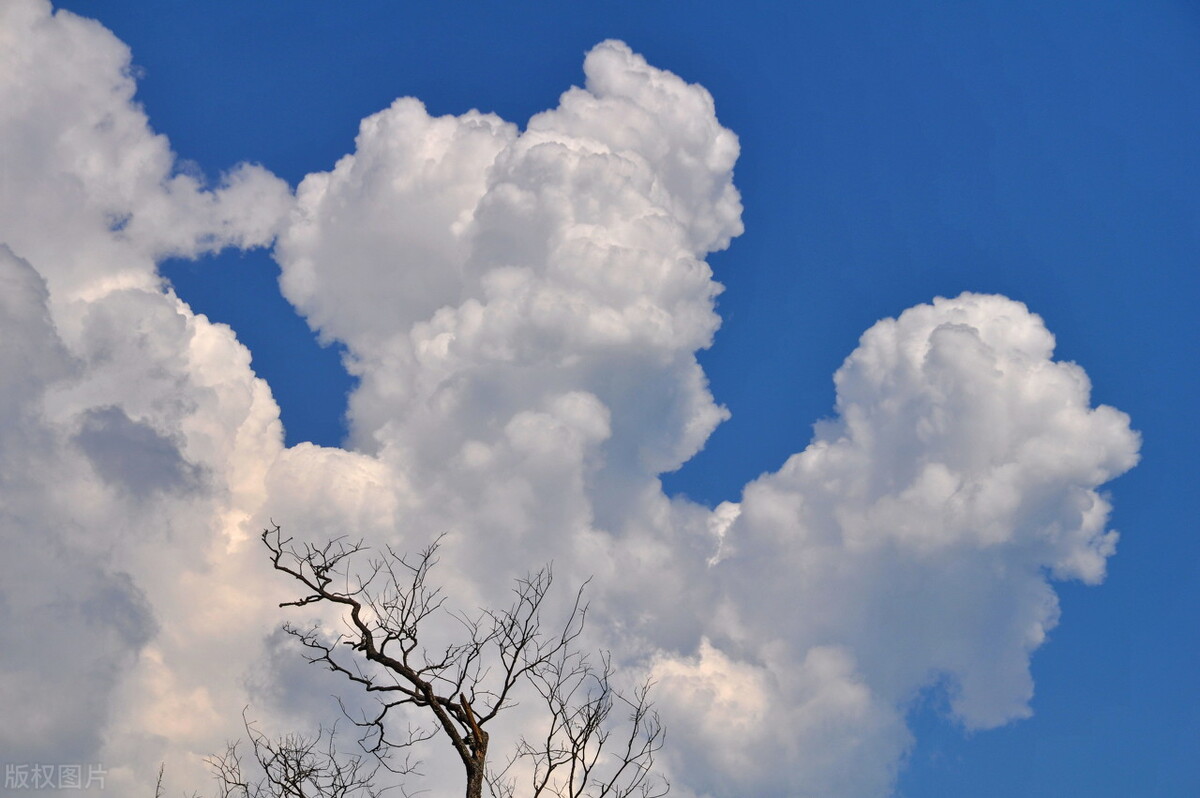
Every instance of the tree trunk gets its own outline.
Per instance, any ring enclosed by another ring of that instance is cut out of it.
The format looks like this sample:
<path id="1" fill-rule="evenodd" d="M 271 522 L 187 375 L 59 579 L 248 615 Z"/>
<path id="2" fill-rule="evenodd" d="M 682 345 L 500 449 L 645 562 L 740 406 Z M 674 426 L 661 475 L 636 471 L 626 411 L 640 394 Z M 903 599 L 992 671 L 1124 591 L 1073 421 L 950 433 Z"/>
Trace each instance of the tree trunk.
<path id="1" fill-rule="evenodd" d="M 484 779 L 484 769 L 481 764 L 470 767 L 467 773 L 466 798 L 482 798 L 482 791 Z"/>
<path id="2" fill-rule="evenodd" d="M 487 733 L 481 731 L 481 737 L 475 740 L 475 746 L 472 751 L 471 761 L 467 768 L 466 798 L 482 798 L 482 793 L 486 768 L 487 744 Z"/>
<path id="3" fill-rule="evenodd" d="M 470 744 L 470 758 L 464 760 L 467 772 L 466 798 L 481 798 L 486 766 L 489 737 L 488 733 L 482 729 L 478 723 L 472 707 L 465 694 L 460 694 L 460 705 L 470 730 L 469 740 Z"/>

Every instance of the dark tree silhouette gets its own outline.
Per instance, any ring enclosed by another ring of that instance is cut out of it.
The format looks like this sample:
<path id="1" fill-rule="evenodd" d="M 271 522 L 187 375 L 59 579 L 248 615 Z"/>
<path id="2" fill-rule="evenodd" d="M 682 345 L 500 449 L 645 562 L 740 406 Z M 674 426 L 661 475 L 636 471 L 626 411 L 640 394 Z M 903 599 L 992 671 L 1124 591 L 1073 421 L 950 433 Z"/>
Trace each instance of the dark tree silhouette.
<path id="1" fill-rule="evenodd" d="M 588 611 L 582 586 L 575 594 L 562 624 L 547 632 L 542 617 L 554 578 L 549 565 L 514 581 L 510 606 L 468 614 L 450 609 L 444 591 L 430 582 L 441 539 L 412 557 L 387 550 L 368 559 L 361 575 L 350 568 L 352 559 L 368 553 L 362 542 L 352 543 L 341 537 L 321 545 L 296 544 L 275 525 L 261 534 L 274 568 L 302 584 L 306 595 L 280 605 L 292 608 L 324 603 L 341 609 L 346 631 L 330 636 L 319 626 L 283 626 L 304 648 L 308 661 L 341 675 L 376 699 L 375 710 L 346 716 L 360 729 L 359 745 L 370 758 L 339 756 L 332 731 L 310 738 L 291 736 L 271 742 L 247 721 L 247 733 L 260 778 L 252 783 L 245 777 L 237 745 L 211 760 L 225 798 L 373 798 L 384 791 L 376 787 L 377 765 L 402 776 L 418 773 L 420 744 L 439 739 L 451 745 L 464 769 L 466 798 L 481 798 L 485 789 L 495 798 L 513 798 L 518 795 L 578 798 L 657 798 L 666 794 L 670 785 L 653 771 L 655 756 L 663 744 L 665 732 L 649 699 L 649 682 L 625 696 L 614 688 L 611 658 L 603 651 L 591 657 L 577 648 Z M 516 693 L 523 687 L 542 699 L 545 733 L 512 741 L 499 765 L 493 764 L 490 725 L 505 710 L 515 706 Z M 517 774 L 531 779 L 528 787 L 518 790 Z M 432 639 L 454 641 L 430 645 Z"/>
<path id="2" fill-rule="evenodd" d="M 220 798 L 380 798 L 386 790 L 375 785 L 378 764 L 362 755 L 345 755 L 337 749 L 335 732 L 322 730 L 312 737 L 290 734 L 273 741 L 257 729 L 251 721 L 245 720 L 246 733 L 259 776 L 253 780 L 243 769 L 241 753 L 236 743 L 230 743 L 224 754 L 208 759 L 218 781 Z"/>

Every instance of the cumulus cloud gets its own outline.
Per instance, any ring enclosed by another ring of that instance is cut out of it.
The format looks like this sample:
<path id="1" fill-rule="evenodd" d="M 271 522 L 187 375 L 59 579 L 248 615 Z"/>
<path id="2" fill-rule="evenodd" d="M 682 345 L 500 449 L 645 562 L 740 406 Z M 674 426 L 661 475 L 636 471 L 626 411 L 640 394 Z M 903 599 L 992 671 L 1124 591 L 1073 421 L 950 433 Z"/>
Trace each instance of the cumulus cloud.
<path id="1" fill-rule="evenodd" d="M 1136 464 L 1139 440 L 1125 415 L 1107 406 L 1091 408 L 1087 376 L 1077 365 L 1052 360 L 1053 336 L 1024 305 L 1002 297 L 967 294 L 912 308 L 871 328 L 836 374 L 836 416 L 817 425 L 814 441 L 777 471 L 748 484 L 711 576 L 721 582 L 720 608 L 707 630 L 714 642 L 696 658 L 667 658 L 655 666 L 688 729 L 705 727 L 721 716 L 720 704 L 687 701 L 690 682 L 722 682 L 733 668 L 758 668 L 748 690 L 767 690 L 779 719 L 765 728 L 814 729 L 813 738 L 791 734 L 785 756 L 796 768 L 751 770 L 762 794 L 876 795 L 885 793 L 907 742 L 902 716 L 923 688 L 945 688 L 952 713 L 965 728 L 988 728 L 1029 715 L 1033 686 L 1028 659 L 1059 619 L 1051 577 L 1100 582 L 1117 536 L 1105 526 L 1110 506 L 1096 488 Z M 715 734 L 706 743 L 713 754 L 725 742 Z M 710 768 L 715 759 L 703 756 L 692 767 Z M 838 780 L 810 781 L 815 772 Z"/>
<path id="2" fill-rule="evenodd" d="M 645 523 L 647 514 L 672 515 L 656 477 L 691 457 L 726 413 L 713 400 L 693 352 L 709 344 L 718 324 L 712 301 L 720 289 L 703 257 L 741 232 L 740 201 L 731 181 L 737 138 L 718 123 L 707 91 L 650 66 L 620 42 L 595 47 L 585 61 L 586 86 L 565 92 L 557 108 L 534 116 L 523 131 L 488 114 L 430 118 L 416 100 L 404 99 L 363 122 L 353 152 L 330 172 L 309 175 L 297 189 L 297 206 L 276 247 L 284 292 L 324 336 L 344 342 L 360 386 L 349 403 L 353 443 L 390 466 L 405 530 L 416 541 L 450 529 L 449 545 L 479 563 L 477 581 L 529 566 L 532 557 L 585 564 L 584 551 L 605 549 L 600 568 L 615 556 L 637 562 L 677 556 L 662 522 Z M 702 564 L 704 547 L 688 555 Z"/>
<path id="3" fill-rule="evenodd" d="M 54 505 L 72 493 L 61 484 L 73 475 L 59 471 L 61 441 L 39 423 L 38 399 L 48 385 L 72 375 L 75 365 L 57 338 L 46 310 L 46 285 L 30 265 L 0 245 L 0 365 L 5 376 L 0 395 L 4 423 L 0 427 L 0 552 L 6 568 L 0 599 L 0 698 L 8 711 L 31 720 L 25 725 L 8 724 L 0 734 L 0 749 L 22 758 L 51 751 L 78 756 L 96 747 L 106 711 L 105 696 L 134 657 L 137 648 L 151 636 L 154 624 L 142 596 L 127 576 L 92 560 L 84 546 L 72 545 L 78 535 L 69 513 Z M 91 679 L 76 679 L 76 671 L 86 661 Z"/>
<path id="4" fill-rule="evenodd" d="M 153 132 L 135 101 L 128 49 L 100 25 L 32 0 L 0 6 L 0 153 L 0 252 L 3 445 L 0 449 L 0 546 L 7 574 L 0 587 L 0 687 L 7 712 L 30 721 L 10 728 L 0 745 L 8 762 L 107 762 L 110 789 L 135 791 L 168 745 L 198 751 L 180 726 L 195 725 L 205 747 L 243 704 L 243 665 L 221 654 L 226 645 L 255 647 L 261 635 L 253 620 L 268 589 L 246 581 L 231 548 L 253 528 L 267 465 L 282 448 L 277 408 L 231 331 L 194 314 L 160 283 L 155 259 L 269 242 L 292 201 L 287 185 L 257 166 L 236 166 L 214 191 L 180 170 L 165 138 Z M 220 721 L 207 724 L 200 696 L 208 692 Z"/>
<path id="5" fill-rule="evenodd" d="M 694 356 L 716 333 L 718 284 L 704 258 L 742 232 L 733 172 L 739 142 L 717 119 L 710 94 L 614 42 L 600 43 L 584 60 L 585 82 L 522 127 L 485 113 L 432 117 L 411 97 L 363 120 L 352 152 L 291 190 L 261 166 L 236 165 L 214 187 L 183 169 L 135 102 L 128 49 L 99 25 L 33 0 L 0 6 L 0 144 L 9 156 L 0 190 L 0 410 L 0 548 L 20 574 L 0 587 L 0 697 L 38 724 L 0 747 L 31 760 L 104 759 L 112 790 L 147 793 L 162 760 L 179 790 L 202 785 L 200 759 L 237 734 L 246 703 L 270 726 L 308 725 L 334 709 L 313 697 L 335 690 L 315 669 L 298 668 L 274 631 L 288 586 L 273 578 L 252 537 L 272 518 L 303 539 L 344 534 L 413 549 L 446 532 L 441 573 L 464 609 L 503 601 L 512 578 L 551 559 L 566 586 L 592 577 L 591 643 L 611 648 L 627 676 L 653 675 L 672 737 L 665 764 L 683 795 L 887 795 L 910 739 L 904 713 L 924 688 L 941 684 L 963 726 L 984 729 L 1029 714 L 1029 658 L 1059 617 L 1051 579 L 1101 580 L 1116 541 L 1099 486 L 1135 464 L 1138 441 L 1121 412 L 1092 405 L 1083 369 L 1053 360 L 1053 338 L 1036 314 L 1007 298 L 967 294 L 917 307 L 871 328 L 837 374 L 836 412 L 786 465 L 713 510 L 663 493 L 658 477 L 690 459 L 725 415 Z M 342 341 L 359 384 L 350 402 L 351 448 L 283 447 L 277 405 L 232 331 L 195 314 L 157 277 L 156 260 L 273 243 L 284 293 L 324 339 Z"/>

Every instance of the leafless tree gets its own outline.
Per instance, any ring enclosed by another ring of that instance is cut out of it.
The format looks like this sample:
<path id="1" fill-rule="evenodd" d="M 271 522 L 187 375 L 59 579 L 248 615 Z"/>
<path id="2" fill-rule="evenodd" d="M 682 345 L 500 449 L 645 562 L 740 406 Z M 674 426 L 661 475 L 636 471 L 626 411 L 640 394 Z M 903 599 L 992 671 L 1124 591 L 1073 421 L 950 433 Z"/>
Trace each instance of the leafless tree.
<path id="1" fill-rule="evenodd" d="M 246 734 L 256 766 L 250 770 L 257 776 L 251 776 L 243 765 L 241 752 L 237 743 L 231 743 L 222 755 L 211 757 L 208 761 L 218 780 L 219 798 L 380 798 L 387 789 L 374 785 L 378 765 L 360 754 L 348 755 L 337 751 L 335 730 L 319 730 L 315 736 L 292 734 L 273 740 L 264 735 L 252 722 L 244 717 Z"/>
<path id="2" fill-rule="evenodd" d="M 339 538 L 320 545 L 294 543 L 276 524 L 261 534 L 275 569 L 303 584 L 306 594 L 282 608 L 323 604 L 341 608 L 345 631 L 331 635 L 320 626 L 283 626 L 305 648 L 307 660 L 342 675 L 378 701 L 369 712 L 342 710 L 361 729 L 360 746 L 388 771 L 402 776 L 419 773 L 416 746 L 438 738 L 451 745 L 464 769 L 466 798 L 481 798 L 485 788 L 496 798 L 520 795 L 577 798 L 659 798 L 669 791 L 668 783 L 652 769 L 666 734 L 649 699 L 649 682 L 625 696 L 614 687 L 612 659 L 604 652 L 591 657 L 577 648 L 588 611 L 581 586 L 574 596 L 563 621 L 548 632 L 543 619 L 554 575 L 548 566 L 514 581 L 510 606 L 468 613 L 450 609 L 442 589 L 429 581 L 437 561 L 440 539 L 412 557 L 388 549 L 372 557 L 362 543 Z M 253 784 L 243 777 L 237 746 L 211 761 L 226 798 L 285 797 L 374 798 L 375 773 L 362 758 L 339 759 L 330 734 L 270 741 L 247 722 L 254 759 L 266 777 Z M 489 727 L 499 714 L 514 706 L 520 689 L 528 689 L 544 703 L 543 732 L 534 739 L 514 739 L 500 767 L 492 765 Z M 351 561 L 368 558 L 361 573 L 351 568 Z M 518 792 L 518 774 L 533 780 Z"/>

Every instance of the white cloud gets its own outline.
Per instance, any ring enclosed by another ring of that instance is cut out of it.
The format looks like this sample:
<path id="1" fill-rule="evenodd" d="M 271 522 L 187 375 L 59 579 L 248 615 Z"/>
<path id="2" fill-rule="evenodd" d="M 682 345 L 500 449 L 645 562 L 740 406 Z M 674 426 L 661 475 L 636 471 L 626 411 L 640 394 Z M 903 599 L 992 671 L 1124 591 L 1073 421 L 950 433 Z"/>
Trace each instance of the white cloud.
<path id="1" fill-rule="evenodd" d="M 826 795 L 833 788 L 808 780 L 813 773 L 836 778 L 836 795 L 877 795 L 886 789 L 907 740 L 902 713 L 923 688 L 941 684 L 948 689 L 951 710 L 966 728 L 989 728 L 1029 714 L 1033 687 L 1028 658 L 1058 621 L 1058 603 L 1047 576 L 1099 582 L 1117 536 L 1104 528 L 1110 506 L 1095 488 L 1135 465 L 1139 441 L 1125 415 L 1109 407 L 1090 408 L 1088 379 L 1077 365 L 1052 361 L 1053 337 L 1023 305 L 1001 297 L 968 294 L 916 307 L 872 327 L 837 374 L 837 416 L 818 425 L 814 441 L 777 471 L 748 484 L 736 518 L 724 533 L 722 557 L 711 575 L 721 584 L 721 605 L 707 632 L 727 657 L 725 669 L 756 667 L 799 718 L 820 717 L 825 739 L 841 739 L 837 757 L 820 746 L 802 745 L 788 755 L 795 781 L 767 768 L 753 769 L 763 794 Z M 721 672 L 685 657 L 659 663 L 672 699 L 692 708 L 688 729 L 716 723 L 721 710 L 688 701 L 672 678 L 679 672 Z M 825 688 L 804 675 L 813 656 L 826 660 L 836 652 L 836 678 Z M 713 734 L 695 767 L 705 767 L 728 740 Z M 829 690 L 830 703 L 800 696 Z M 781 719 L 767 728 L 793 728 Z"/>
<path id="2" fill-rule="evenodd" d="M 321 706 L 309 694 L 326 688 L 315 669 L 276 667 L 289 654 L 271 633 L 288 586 L 272 576 L 252 537 L 271 517 L 302 538 L 353 535 L 415 548 L 447 530 L 443 575 L 466 606 L 497 601 L 515 575 L 552 558 L 563 585 L 594 575 L 592 633 L 632 672 L 650 668 L 670 727 L 672 780 L 685 795 L 885 795 L 910 739 L 903 712 L 923 686 L 950 684 L 952 708 L 967 727 L 988 727 L 1028 713 L 1028 658 L 1058 617 L 1049 575 L 1099 582 L 1115 541 L 1098 486 L 1134 465 L 1138 441 L 1119 411 L 1091 407 L 1083 369 L 1051 360 L 1053 339 L 1036 316 L 1005 298 L 968 295 L 912 309 L 871 329 L 837 375 L 838 406 L 809 447 L 714 511 L 664 495 L 657 477 L 691 458 L 724 416 L 694 356 L 715 334 L 717 284 L 703 258 L 741 233 L 740 200 L 731 180 L 738 140 L 718 123 L 707 91 L 651 66 L 617 41 L 600 44 L 584 61 L 586 81 L 521 129 L 490 114 L 432 118 L 410 98 L 364 120 L 352 154 L 302 182 L 295 194 L 261 167 L 235 166 L 215 191 L 185 173 L 134 102 L 128 49 L 100 26 L 32 0 L 0 5 L 0 149 L 8 155 L 0 188 L 0 411 L 0 548 L 21 576 L 0 586 L 0 696 L 38 723 L 0 748 L 31 759 L 104 758 L 114 791 L 147 792 L 161 760 L 180 789 L 201 786 L 199 760 L 236 733 L 247 700 L 268 723 L 304 723 Z M 286 295 L 324 337 L 344 342 L 361 383 L 351 401 L 353 451 L 282 445 L 278 409 L 231 330 L 197 315 L 159 284 L 155 260 L 273 241 Z"/>
<path id="3" fill-rule="evenodd" d="M 282 448 L 277 408 L 230 330 L 199 317 L 160 285 L 155 258 L 269 243 L 291 200 L 287 185 L 258 167 L 238 166 L 215 192 L 178 170 L 166 139 L 152 132 L 133 98 L 128 49 L 100 25 L 33 0 L 0 4 L 0 170 L 0 271 L 3 275 L 3 477 L 0 481 L 0 547 L 9 572 L 0 589 L 4 645 L 0 647 L 0 684 L 7 710 L 32 720 L 0 741 L 5 757 L 37 762 L 104 761 L 111 766 L 110 789 L 134 792 L 166 749 L 158 719 L 168 717 L 197 731 L 168 743 L 183 751 L 198 740 L 209 747 L 243 705 L 243 667 L 226 646 L 255 648 L 268 621 L 262 599 L 271 593 L 238 571 L 258 557 L 230 556 L 232 542 L 256 528 L 266 469 Z M 201 707 L 185 713 L 171 711 L 184 697 L 210 695 L 217 719 L 208 721 Z"/>
<path id="4" fill-rule="evenodd" d="M 662 707 L 672 721 L 670 732 L 681 740 L 668 754 L 678 773 L 700 775 L 684 777 L 684 791 L 709 795 L 763 795 L 862 796 L 887 794 L 909 736 L 900 713 L 877 698 L 856 672 L 854 657 L 843 647 L 824 645 L 813 646 L 798 659 L 792 658 L 781 641 L 765 647 L 762 663 L 743 662 L 727 655 L 703 638 L 695 656 L 660 659 L 650 671 L 658 684 Z"/>

